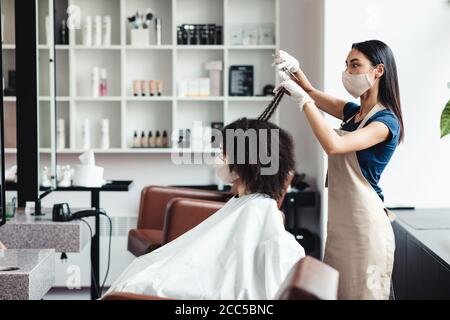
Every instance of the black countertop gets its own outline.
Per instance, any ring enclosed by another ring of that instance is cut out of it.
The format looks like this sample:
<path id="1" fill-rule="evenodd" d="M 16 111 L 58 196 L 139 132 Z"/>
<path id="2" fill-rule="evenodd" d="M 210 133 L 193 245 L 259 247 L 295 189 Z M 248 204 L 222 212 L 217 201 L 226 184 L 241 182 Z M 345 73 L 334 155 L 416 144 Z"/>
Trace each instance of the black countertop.
<path id="1" fill-rule="evenodd" d="M 440 208 L 436 209 L 426 209 L 404 210 L 393 210 L 397 217 L 395 221 L 398 224 L 429 251 L 435 256 L 444 264 L 450 268 L 450 208 Z"/>

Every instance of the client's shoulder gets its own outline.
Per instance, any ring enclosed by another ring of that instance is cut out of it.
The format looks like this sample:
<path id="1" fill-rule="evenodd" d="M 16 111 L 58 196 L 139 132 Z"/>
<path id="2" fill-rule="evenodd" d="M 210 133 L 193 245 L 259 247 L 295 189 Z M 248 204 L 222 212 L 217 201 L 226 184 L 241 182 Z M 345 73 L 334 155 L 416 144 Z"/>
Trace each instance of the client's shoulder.
<path id="1" fill-rule="evenodd" d="M 259 211 L 262 212 L 271 212 L 275 210 L 278 211 L 278 208 L 276 200 L 275 200 L 269 196 L 261 193 L 252 193 L 254 194 L 246 195 L 247 199 L 243 205 Z"/>
<path id="2" fill-rule="evenodd" d="M 276 201 L 271 197 L 265 194 L 261 193 L 254 193 L 239 197 L 243 199 L 247 198 L 246 199 L 247 201 L 245 202 L 254 204 L 256 203 L 260 204 L 259 203 L 267 205 L 274 204 L 276 205 Z"/>

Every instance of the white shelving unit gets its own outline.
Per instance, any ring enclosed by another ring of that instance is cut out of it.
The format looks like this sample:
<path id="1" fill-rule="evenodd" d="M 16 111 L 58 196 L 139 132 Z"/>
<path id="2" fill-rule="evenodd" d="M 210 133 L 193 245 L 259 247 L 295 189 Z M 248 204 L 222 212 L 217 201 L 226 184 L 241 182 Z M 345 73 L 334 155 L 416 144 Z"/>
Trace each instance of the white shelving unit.
<path id="1" fill-rule="evenodd" d="M 109 154 L 128 153 L 134 154 L 151 153 L 171 153 L 171 148 L 131 149 L 134 131 L 166 131 L 170 134 L 173 130 L 190 128 L 195 120 L 209 126 L 213 122 L 222 122 L 226 124 L 240 117 L 257 117 L 265 108 L 273 97 L 228 97 L 228 73 L 230 65 L 254 65 L 254 93 L 261 94 L 265 85 L 277 83 L 276 71 L 271 67 L 272 55 L 279 46 L 279 0 L 64 0 L 56 0 L 58 6 L 76 5 L 80 7 L 82 25 L 86 16 L 112 16 L 112 40 L 110 46 L 83 46 L 82 41 L 82 29 L 69 31 L 69 45 L 56 44 L 56 108 L 57 118 L 64 118 L 66 123 L 66 148 L 57 153 L 81 153 L 81 125 L 84 119 L 90 119 L 92 146 L 96 152 Z M 202 64 L 211 60 L 221 60 L 225 64 L 222 76 L 222 95 L 217 97 L 177 97 L 176 80 L 208 76 Z M 126 18 L 138 10 L 142 12 L 150 6 L 162 21 L 162 45 L 131 46 L 130 31 Z M 177 26 L 183 23 L 214 23 L 223 26 L 223 45 L 178 45 L 176 38 Z M 258 45 L 244 46 L 230 45 L 229 32 L 231 26 L 238 24 L 250 24 L 270 23 L 274 25 L 276 42 L 272 45 Z M 131 91 L 132 80 L 164 80 L 163 96 L 151 97 L 133 97 Z M 90 97 L 90 72 L 94 65 L 108 70 L 108 97 Z M 4 73 L 14 65 L 14 31 L 12 22 L 5 20 Z M 39 13 L 39 50 L 40 60 L 45 61 L 51 48 L 45 42 L 45 9 L 49 5 L 43 4 Z M 42 110 L 50 103 L 48 69 L 42 68 L 40 72 L 40 101 Z M 108 118 L 110 122 L 111 149 L 99 150 L 100 122 L 101 118 Z M 7 122 L 11 120 L 15 105 L 15 97 L 5 97 Z M 3 12 L 7 18 L 14 8 L 12 0 L 1 0 Z M 42 140 L 42 153 L 46 152 L 48 136 Z M 7 152 L 14 153 L 14 146 L 7 143 Z M 278 112 L 272 120 L 278 123 Z"/>

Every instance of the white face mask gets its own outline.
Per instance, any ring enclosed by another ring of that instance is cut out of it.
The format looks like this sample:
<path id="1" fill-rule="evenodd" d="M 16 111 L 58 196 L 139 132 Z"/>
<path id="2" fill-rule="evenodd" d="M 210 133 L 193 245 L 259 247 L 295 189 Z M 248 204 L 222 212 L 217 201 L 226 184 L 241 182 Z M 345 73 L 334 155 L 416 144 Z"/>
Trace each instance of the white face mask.
<path id="1" fill-rule="evenodd" d="M 362 74 L 351 74 L 346 71 L 342 72 L 342 81 L 345 88 L 354 98 L 358 98 L 375 84 L 370 80 L 368 73 Z"/>
<path id="2" fill-rule="evenodd" d="M 223 183 L 227 184 L 231 184 L 236 180 L 238 179 L 238 175 L 235 173 L 230 171 L 229 166 L 224 160 L 223 161 L 222 155 L 218 155 L 215 159 L 214 164 L 214 166 L 216 174 Z"/>

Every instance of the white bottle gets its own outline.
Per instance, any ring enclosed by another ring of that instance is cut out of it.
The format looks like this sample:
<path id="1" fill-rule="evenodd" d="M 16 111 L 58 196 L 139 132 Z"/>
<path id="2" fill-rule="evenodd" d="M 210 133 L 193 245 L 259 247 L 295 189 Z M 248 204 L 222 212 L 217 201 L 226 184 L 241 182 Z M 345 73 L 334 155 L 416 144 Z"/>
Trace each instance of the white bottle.
<path id="1" fill-rule="evenodd" d="M 91 148 L 90 137 L 90 123 L 89 119 L 85 119 L 82 125 L 81 133 L 82 135 L 82 140 L 81 138 L 82 144 L 82 148 L 83 150 L 87 150 Z"/>
<path id="2" fill-rule="evenodd" d="M 65 147 L 65 124 L 64 119 L 57 119 L 56 128 L 56 146 L 58 150 L 64 149 Z"/>
<path id="3" fill-rule="evenodd" d="M 100 142 L 101 142 L 100 148 L 103 149 L 109 149 L 110 145 L 109 128 L 109 119 L 102 119 L 101 122 L 101 138 Z"/>
<path id="4" fill-rule="evenodd" d="M 91 95 L 94 97 L 98 97 L 100 94 L 100 71 L 99 67 L 93 67 L 91 73 Z"/>
<path id="5" fill-rule="evenodd" d="M 83 45 L 88 46 L 92 46 L 92 17 L 90 16 L 86 16 L 85 24 L 83 26 Z"/>
<path id="6" fill-rule="evenodd" d="M 103 43 L 101 43 L 105 46 L 110 46 L 111 44 L 111 16 L 104 16 L 103 19 Z"/>
<path id="7" fill-rule="evenodd" d="M 156 38 L 156 45 L 161 45 L 161 20 L 160 18 L 156 18 L 155 20 Z"/>
<path id="8" fill-rule="evenodd" d="M 94 32 L 93 31 L 94 37 L 93 42 L 94 46 L 101 46 L 102 42 L 102 17 L 97 15 L 94 19 L 94 24 L 93 28 Z"/>

